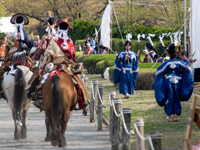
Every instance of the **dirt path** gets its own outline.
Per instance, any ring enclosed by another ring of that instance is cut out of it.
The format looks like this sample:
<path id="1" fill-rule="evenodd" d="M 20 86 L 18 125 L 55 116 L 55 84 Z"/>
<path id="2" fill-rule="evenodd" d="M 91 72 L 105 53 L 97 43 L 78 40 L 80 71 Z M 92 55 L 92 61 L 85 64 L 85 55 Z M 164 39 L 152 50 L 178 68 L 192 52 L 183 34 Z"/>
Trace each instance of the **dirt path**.
<path id="1" fill-rule="evenodd" d="M 44 142 L 46 131 L 44 119 L 44 112 L 39 112 L 39 110 L 32 105 L 29 110 L 27 120 L 27 139 L 23 140 L 15 141 L 14 138 L 14 122 L 13 122 L 10 109 L 8 105 L 4 100 L 0 99 L 0 149 L 5 150 L 12 150 L 16 149 L 25 150 L 48 150 L 59 149 L 61 148 L 53 147 L 51 146 L 50 142 Z M 67 147 L 61 149 L 73 150 L 111 150 L 111 145 L 109 141 L 109 130 L 103 126 L 103 132 L 97 132 L 97 128 L 96 123 L 89 123 L 89 116 L 82 116 L 82 111 L 73 111 L 71 115 L 66 133 Z"/>

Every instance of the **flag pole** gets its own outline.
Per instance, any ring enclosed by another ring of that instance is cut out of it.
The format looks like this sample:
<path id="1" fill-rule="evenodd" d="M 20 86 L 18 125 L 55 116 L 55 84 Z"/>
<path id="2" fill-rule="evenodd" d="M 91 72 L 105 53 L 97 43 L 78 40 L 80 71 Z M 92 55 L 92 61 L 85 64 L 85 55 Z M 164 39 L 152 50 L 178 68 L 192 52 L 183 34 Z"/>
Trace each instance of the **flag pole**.
<path id="1" fill-rule="evenodd" d="M 187 25 L 186 12 L 186 0 L 184 0 L 184 44 L 185 52 L 187 52 L 186 38 L 187 34 Z"/>

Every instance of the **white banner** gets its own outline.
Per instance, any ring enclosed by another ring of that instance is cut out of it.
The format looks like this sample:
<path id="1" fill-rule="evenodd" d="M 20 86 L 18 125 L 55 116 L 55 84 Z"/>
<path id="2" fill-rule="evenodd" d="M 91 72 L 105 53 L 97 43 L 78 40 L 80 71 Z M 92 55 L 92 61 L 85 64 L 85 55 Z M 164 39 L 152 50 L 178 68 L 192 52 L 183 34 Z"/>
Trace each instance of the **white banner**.
<path id="1" fill-rule="evenodd" d="M 111 36 L 110 38 L 111 30 L 110 26 L 111 24 L 111 11 L 112 9 L 111 4 L 108 4 L 104 12 L 101 25 L 101 37 L 102 45 L 108 48 L 111 48 L 110 44 L 111 42 Z"/>
<path id="2" fill-rule="evenodd" d="M 200 68 L 200 0 L 191 0 L 191 4 L 190 8 L 191 14 L 191 24 L 190 22 L 191 26 L 190 30 L 191 38 L 191 48 L 192 54 L 195 52 L 193 59 L 196 59 L 196 61 L 193 66 L 195 68 Z"/>

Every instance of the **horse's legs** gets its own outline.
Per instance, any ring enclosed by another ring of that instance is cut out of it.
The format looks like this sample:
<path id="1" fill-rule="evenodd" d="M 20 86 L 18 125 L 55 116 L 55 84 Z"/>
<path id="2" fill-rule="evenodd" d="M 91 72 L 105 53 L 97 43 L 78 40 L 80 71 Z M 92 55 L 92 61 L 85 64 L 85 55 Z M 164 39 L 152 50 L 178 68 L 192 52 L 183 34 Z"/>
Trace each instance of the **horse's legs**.
<path id="1" fill-rule="evenodd" d="M 14 138 L 15 140 L 19 140 L 21 137 L 21 127 L 22 125 L 21 120 L 19 116 L 17 116 L 17 113 L 13 111 L 13 117 L 15 128 L 14 134 Z"/>
<path id="2" fill-rule="evenodd" d="M 28 110 L 29 106 L 30 108 L 31 102 L 32 101 L 27 102 L 27 104 L 23 106 L 22 119 L 22 123 L 21 134 L 21 138 L 24 139 L 25 139 L 27 135 L 26 120 Z"/>
<path id="3" fill-rule="evenodd" d="M 45 114 L 45 118 L 46 130 L 46 134 L 45 141 L 51 141 L 51 135 L 50 122 L 47 116 Z"/>
<path id="4" fill-rule="evenodd" d="M 53 121 L 52 116 L 53 115 L 47 115 L 50 126 L 51 136 L 51 145 L 53 146 L 57 146 L 58 145 L 59 133 L 58 128 L 59 130 L 58 123 L 58 122 Z"/>
<path id="5" fill-rule="evenodd" d="M 19 140 L 20 138 L 20 136 L 21 134 L 20 135 L 21 127 L 16 121 L 17 120 L 14 120 L 15 128 L 14 134 L 14 138 L 15 140 Z"/>
<path id="6" fill-rule="evenodd" d="M 66 144 L 65 132 L 67 127 L 67 123 L 69 119 L 70 115 L 70 109 L 68 109 L 65 115 L 62 116 L 61 121 L 62 119 L 61 123 L 60 138 L 58 142 L 58 147 L 64 147 L 68 144 Z"/>

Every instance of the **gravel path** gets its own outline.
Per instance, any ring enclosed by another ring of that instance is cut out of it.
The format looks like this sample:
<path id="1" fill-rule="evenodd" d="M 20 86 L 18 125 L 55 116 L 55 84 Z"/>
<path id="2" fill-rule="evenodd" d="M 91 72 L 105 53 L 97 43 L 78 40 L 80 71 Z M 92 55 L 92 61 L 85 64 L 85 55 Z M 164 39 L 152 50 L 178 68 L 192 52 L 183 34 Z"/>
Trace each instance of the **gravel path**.
<path id="1" fill-rule="evenodd" d="M 68 127 L 66 132 L 67 148 L 62 148 L 52 147 L 50 142 L 45 142 L 44 139 L 46 134 L 46 130 L 44 118 L 44 112 L 39 112 L 39 109 L 35 108 L 32 104 L 30 108 L 29 108 L 27 120 L 27 138 L 24 140 L 14 141 L 14 123 L 12 119 L 11 112 L 9 106 L 6 101 L 0 99 L 0 149 L 5 150 L 14 150 L 18 149 L 23 150 L 51 150 L 56 149 L 79 150 L 111 150 L 111 145 L 109 141 L 109 130 L 103 126 L 103 131 L 97 131 L 97 123 L 89 123 L 89 116 L 83 116 L 81 111 L 72 111 L 71 117 L 68 123 Z"/>

